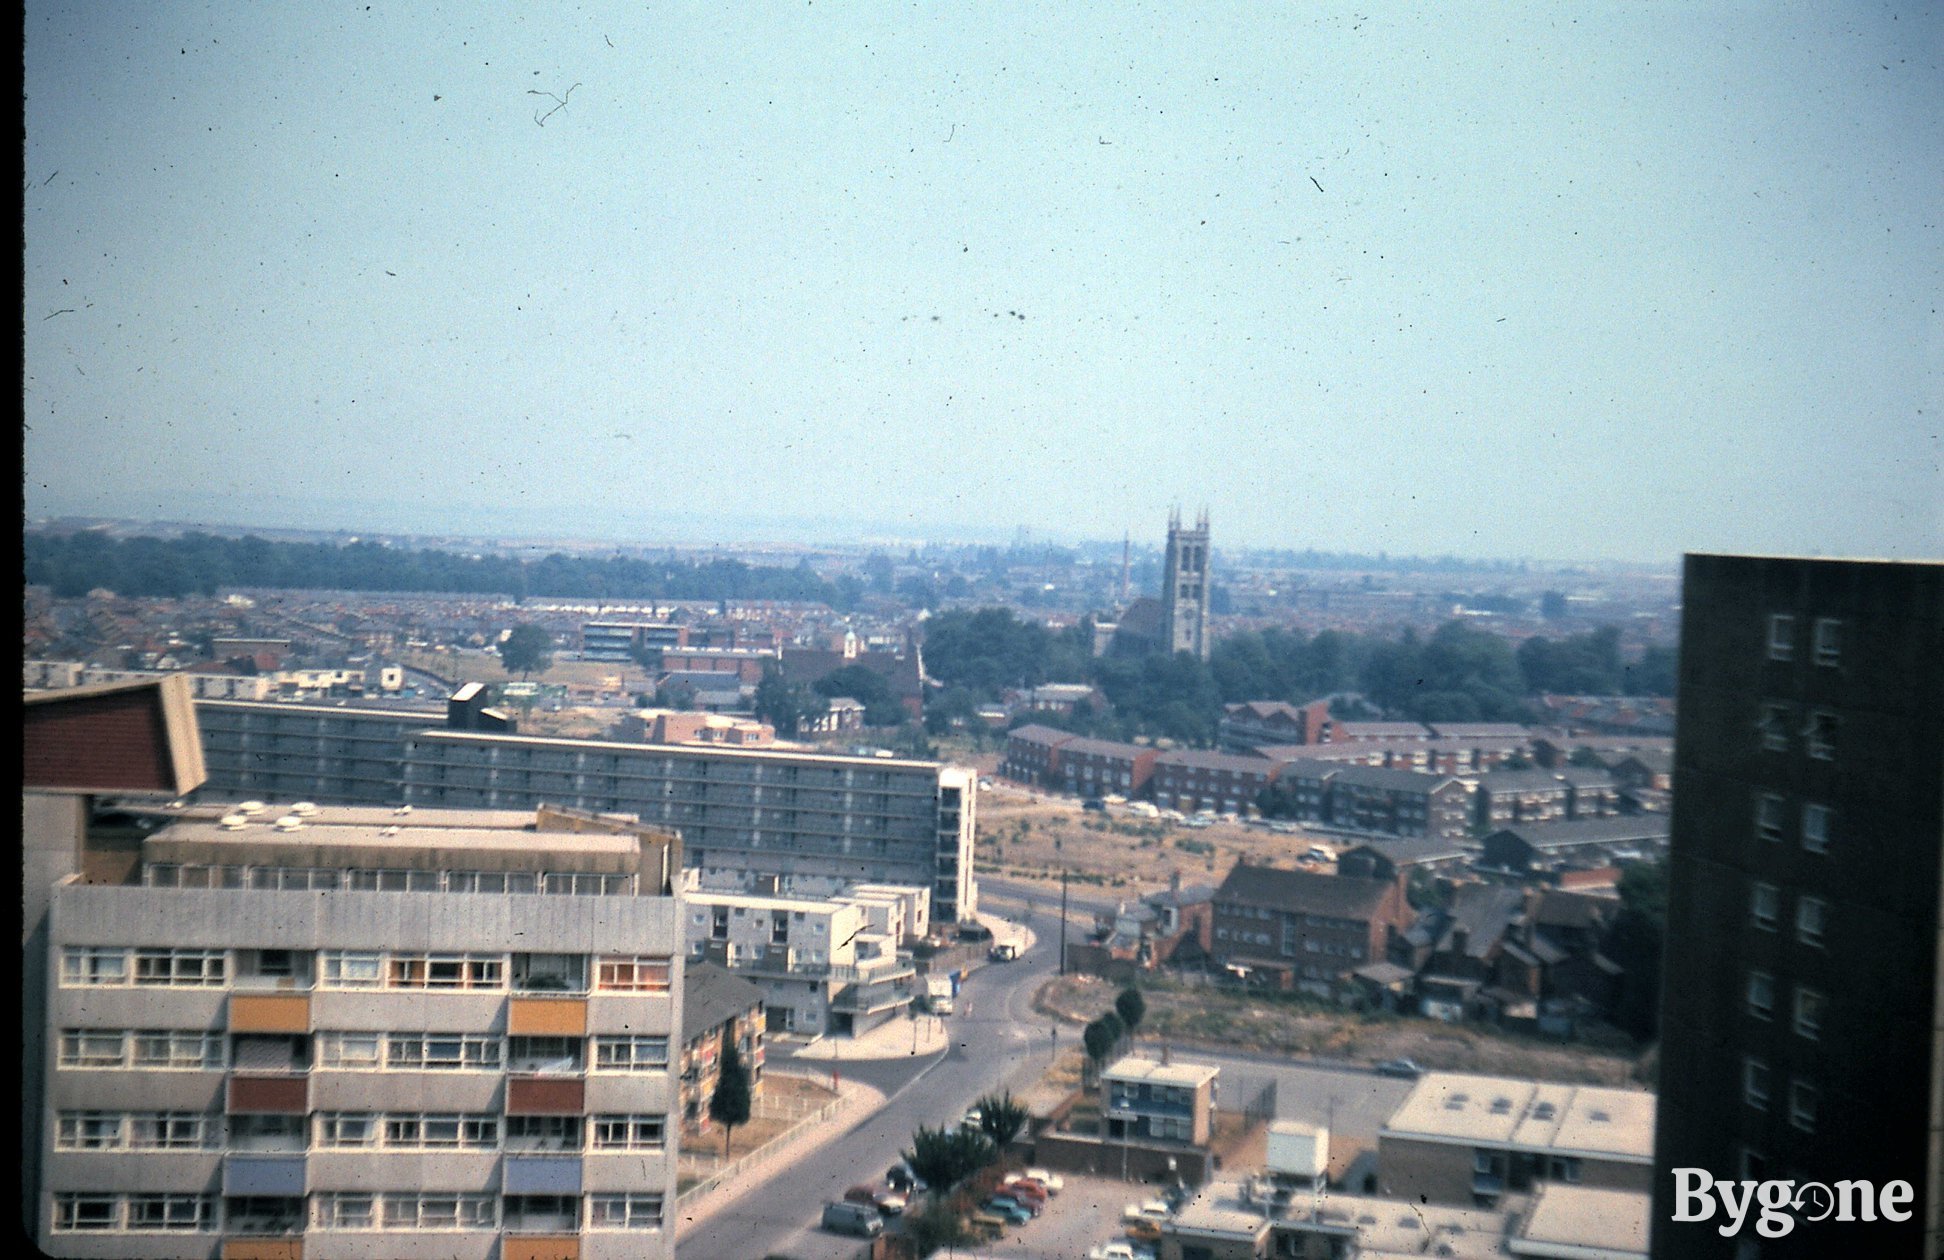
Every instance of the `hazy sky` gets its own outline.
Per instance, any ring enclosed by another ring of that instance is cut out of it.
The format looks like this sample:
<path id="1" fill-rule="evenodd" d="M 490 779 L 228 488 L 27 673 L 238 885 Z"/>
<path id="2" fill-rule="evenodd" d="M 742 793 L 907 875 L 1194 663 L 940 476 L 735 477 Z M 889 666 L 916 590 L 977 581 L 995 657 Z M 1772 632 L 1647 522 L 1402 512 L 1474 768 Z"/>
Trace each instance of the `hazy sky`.
<path id="1" fill-rule="evenodd" d="M 1684 549 L 1943 556 L 1944 25 L 1935 6 L 1441 5 L 1426 11 L 1257 4 L 667 5 L 61 5 L 26 3 L 25 392 L 26 511 L 331 527 L 707 538 L 1003 535 L 1158 536 L 1171 503 L 1208 507 L 1222 543 L 1418 553 L 1672 560 Z"/>

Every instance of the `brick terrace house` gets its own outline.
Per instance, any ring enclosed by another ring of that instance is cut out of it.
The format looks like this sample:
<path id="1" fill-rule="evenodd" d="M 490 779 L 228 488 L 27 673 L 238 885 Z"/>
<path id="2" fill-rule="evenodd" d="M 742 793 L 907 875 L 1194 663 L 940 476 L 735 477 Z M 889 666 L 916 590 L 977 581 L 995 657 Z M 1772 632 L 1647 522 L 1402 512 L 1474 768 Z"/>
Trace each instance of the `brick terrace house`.
<path id="1" fill-rule="evenodd" d="M 1008 735 L 1005 755 L 1000 768 L 1003 776 L 1018 782 L 1038 787 L 1046 787 L 1061 782 L 1060 749 L 1078 737 L 1066 732 L 1037 724 L 1028 724 L 1012 730 Z"/>
<path id="2" fill-rule="evenodd" d="M 1237 863 L 1214 895 L 1212 954 L 1218 963 L 1239 974 L 1259 976 L 1278 989 L 1331 994 L 1339 982 L 1365 963 L 1384 959 L 1391 936 L 1402 931 L 1411 914 L 1402 888 L 1398 882 L 1360 879 Z"/>
<path id="3" fill-rule="evenodd" d="M 1478 782 L 1478 816 L 1481 823 L 1491 827 L 1501 827 L 1517 823 L 1549 822 L 1566 819 L 1569 815 L 1571 790 L 1555 771 L 1534 769 L 1521 771 L 1500 770 L 1481 776 Z"/>
<path id="4" fill-rule="evenodd" d="M 1059 771 L 1053 778 L 1063 780 L 1066 791 L 1085 796 L 1101 796 L 1116 794 L 1131 798 L 1145 793 L 1154 771 L 1158 754 L 1156 750 L 1135 745 L 1074 736 L 1058 747 Z"/>
<path id="5" fill-rule="evenodd" d="M 1206 809 L 1221 812 L 1238 812 L 1254 805 L 1259 794 L 1277 779 L 1281 766 L 1264 758 L 1203 751 L 1178 751 L 1158 755 L 1153 762 L 1153 785 L 1156 802 L 1188 813 Z"/>
<path id="6" fill-rule="evenodd" d="M 1350 765 L 1337 772 L 1331 780 L 1329 818 L 1339 825 L 1403 836 L 1427 835 L 1454 840 L 1469 834 L 1472 811 L 1472 785 L 1455 777 Z"/>
<path id="7" fill-rule="evenodd" d="M 1223 747 L 1239 751 L 1266 745 L 1313 745 L 1329 742 L 1334 727 L 1327 701 L 1319 700 L 1300 706 L 1278 701 L 1251 701 L 1226 705 L 1219 727 L 1219 740 Z"/>

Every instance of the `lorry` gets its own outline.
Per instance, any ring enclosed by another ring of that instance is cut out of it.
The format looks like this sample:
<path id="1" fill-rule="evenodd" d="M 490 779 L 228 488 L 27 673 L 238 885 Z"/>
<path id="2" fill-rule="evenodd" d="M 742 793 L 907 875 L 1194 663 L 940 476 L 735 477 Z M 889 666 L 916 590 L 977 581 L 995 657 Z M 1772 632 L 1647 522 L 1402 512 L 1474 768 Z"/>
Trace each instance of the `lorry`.
<path id="1" fill-rule="evenodd" d="M 933 1015 L 950 1015 L 954 1009 L 954 983 L 950 975 L 932 975 L 925 979 L 924 1005 L 926 1010 Z"/>

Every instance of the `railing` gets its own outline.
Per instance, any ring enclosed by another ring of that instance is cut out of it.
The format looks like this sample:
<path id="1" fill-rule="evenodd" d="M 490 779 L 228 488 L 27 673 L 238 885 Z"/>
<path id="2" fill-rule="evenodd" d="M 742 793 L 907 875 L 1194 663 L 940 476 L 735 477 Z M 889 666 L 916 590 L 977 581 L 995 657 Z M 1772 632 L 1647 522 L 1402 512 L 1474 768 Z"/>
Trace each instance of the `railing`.
<path id="1" fill-rule="evenodd" d="M 675 1205 L 677 1209 L 694 1202 L 709 1192 L 735 1177 L 765 1155 L 773 1146 L 790 1141 L 807 1127 L 824 1121 L 836 1113 L 842 1102 L 840 1097 L 799 1113 L 801 1118 L 774 1138 L 724 1166 L 709 1156 L 685 1155 L 684 1159 L 700 1164 L 706 1161 L 717 1164 L 714 1170 L 701 1180 L 676 1196 Z M 763 1114 L 763 1099 L 758 1099 L 754 1114 Z M 788 1108 L 784 1110 L 785 1119 L 792 1113 Z"/>

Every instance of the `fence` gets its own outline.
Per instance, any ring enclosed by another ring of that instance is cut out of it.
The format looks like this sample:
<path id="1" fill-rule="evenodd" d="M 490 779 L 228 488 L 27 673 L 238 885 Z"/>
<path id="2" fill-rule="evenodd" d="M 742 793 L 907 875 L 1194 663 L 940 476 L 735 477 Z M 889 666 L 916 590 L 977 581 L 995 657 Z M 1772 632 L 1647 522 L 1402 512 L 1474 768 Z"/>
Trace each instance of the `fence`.
<path id="1" fill-rule="evenodd" d="M 708 1161 L 717 1165 L 705 1178 L 677 1194 L 675 1205 L 677 1209 L 694 1202 L 705 1194 L 737 1176 L 780 1144 L 789 1142 L 806 1128 L 830 1118 L 841 1106 L 843 1098 L 837 1097 L 821 1104 L 808 1103 L 797 1100 L 778 1100 L 758 1099 L 752 1113 L 771 1118 L 798 1118 L 794 1124 L 767 1142 L 725 1165 L 711 1156 L 684 1156 L 698 1165 Z"/>

